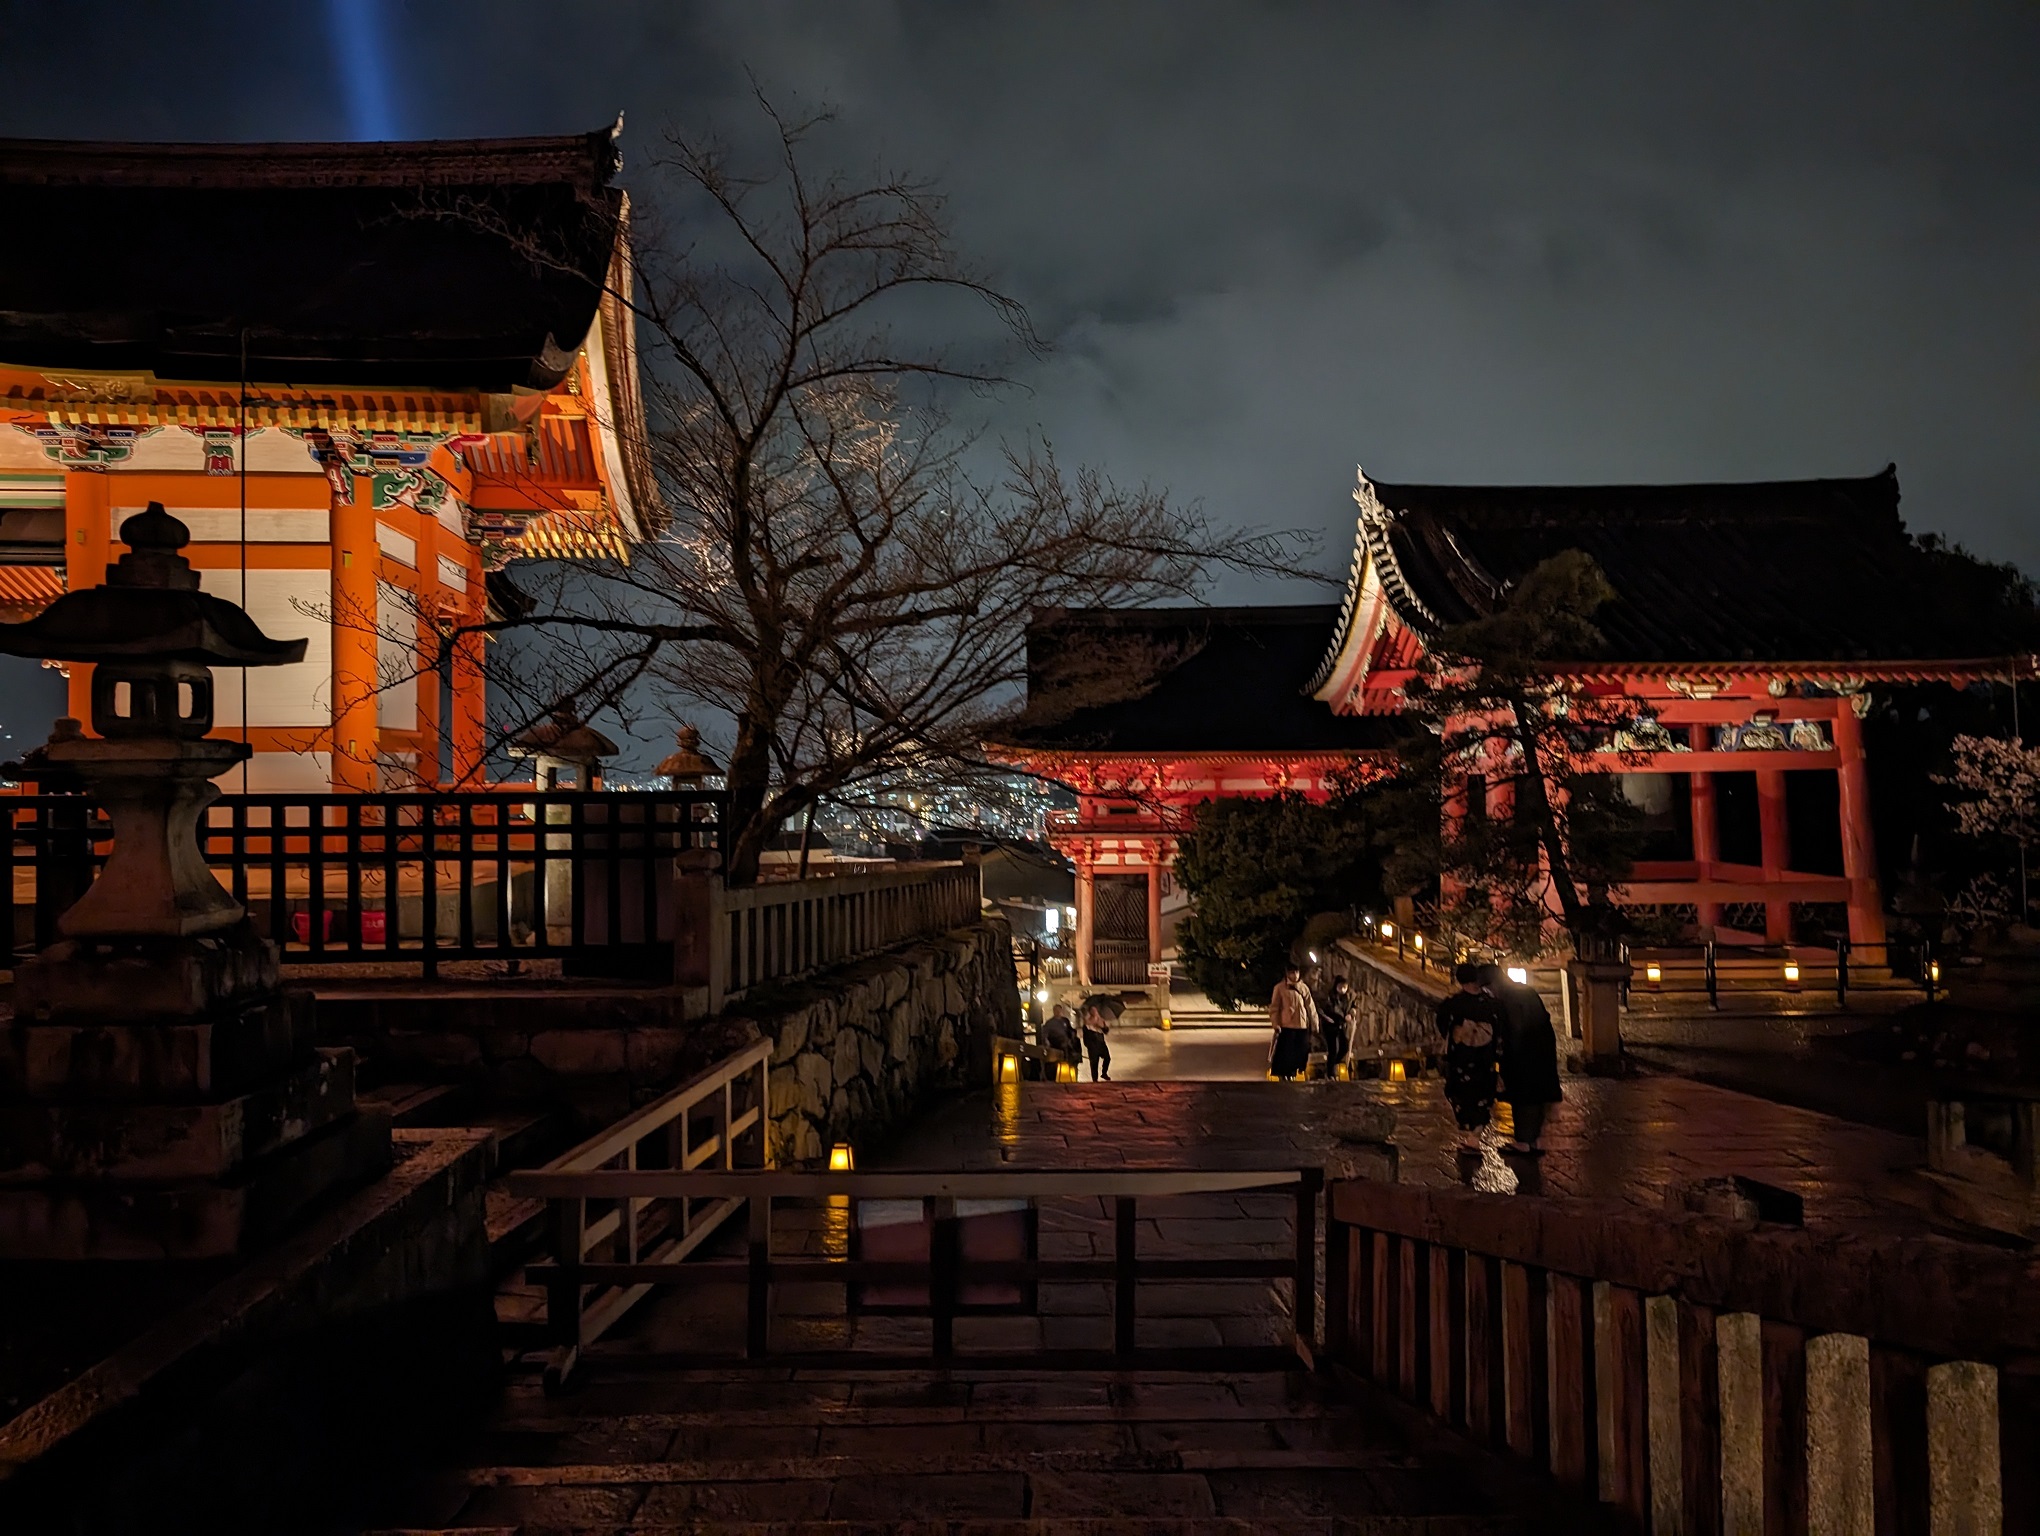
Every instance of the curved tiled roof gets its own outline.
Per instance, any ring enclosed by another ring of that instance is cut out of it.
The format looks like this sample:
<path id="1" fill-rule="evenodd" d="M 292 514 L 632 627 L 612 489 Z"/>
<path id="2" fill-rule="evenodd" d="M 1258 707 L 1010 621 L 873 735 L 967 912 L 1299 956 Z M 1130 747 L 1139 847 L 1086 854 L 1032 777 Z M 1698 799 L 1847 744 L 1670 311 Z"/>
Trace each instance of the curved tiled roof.
<path id="1" fill-rule="evenodd" d="M 353 144 L 130 144 L 0 139 L 0 341 L 0 358 L 25 368 L 150 371 L 167 380 L 239 379 L 244 334 L 248 377 L 339 386 L 370 383 L 492 392 L 551 387 L 564 378 L 595 318 L 623 217 L 615 130 L 533 139 Z"/>
<path id="2" fill-rule="evenodd" d="M 1486 613 L 1536 564 L 1565 550 L 1583 550 L 1599 564 L 1617 595 L 1597 616 L 1609 659 L 1648 664 L 1953 660 L 2002 654 L 2010 643 L 2001 615 L 1952 609 L 1934 598 L 1934 557 L 1909 538 L 1900 516 L 1896 466 L 1865 478 L 1669 486 L 1473 487 L 1403 485 L 1361 480 L 1358 552 L 1372 562 L 1396 617 L 1427 641 L 1441 629 Z M 1335 659 L 1345 638 L 1342 625 L 1326 656 Z"/>
<path id="3" fill-rule="evenodd" d="M 1377 749 L 1388 745 L 1390 726 L 1379 719 L 1338 716 L 1304 692 L 1313 668 L 1341 616 L 1337 605 L 1058 611 L 1038 615 L 1027 631 L 1030 680 L 1027 710 L 997 738 L 1000 746 L 1042 751 L 1120 753 L 1340 753 Z"/>

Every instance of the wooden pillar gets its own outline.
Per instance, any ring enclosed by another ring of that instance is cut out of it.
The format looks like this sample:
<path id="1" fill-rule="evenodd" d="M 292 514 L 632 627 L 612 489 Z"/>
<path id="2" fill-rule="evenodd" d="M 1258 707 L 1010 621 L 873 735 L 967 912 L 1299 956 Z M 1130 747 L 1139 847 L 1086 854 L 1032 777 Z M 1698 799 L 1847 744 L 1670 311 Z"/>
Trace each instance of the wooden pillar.
<path id="1" fill-rule="evenodd" d="M 378 553 L 370 476 L 355 476 L 352 502 L 335 502 L 331 510 L 333 718 L 332 782 L 336 790 L 370 791 L 376 787 L 377 711 L 377 575 Z"/>
<path id="2" fill-rule="evenodd" d="M 484 641 L 480 635 L 468 634 L 455 639 L 452 661 L 452 780 L 456 787 L 472 789 L 483 787 L 485 781 L 486 725 L 484 666 Z"/>
<path id="3" fill-rule="evenodd" d="M 113 532 L 110 526 L 111 491 L 108 474 L 102 470 L 68 470 L 65 481 L 66 560 L 66 591 L 75 591 L 104 584 Z M 74 662 L 68 666 L 67 713 L 82 721 L 89 721 L 92 666 Z"/>
<path id="4" fill-rule="evenodd" d="M 1886 935 L 1877 870 L 1861 724 L 1852 707 L 1853 699 L 1840 699 L 1832 725 L 1836 751 L 1843 868 L 1849 882 L 1848 933 L 1853 945 L 1883 945 Z M 1870 963 L 1884 963 L 1881 953 Z"/>
<path id="5" fill-rule="evenodd" d="M 1088 988 L 1092 980 L 1092 943 L 1094 927 L 1095 879 L 1092 859 L 1081 855 L 1077 863 L 1076 904 L 1077 908 L 1075 958 L 1078 983 Z"/>
<path id="6" fill-rule="evenodd" d="M 1782 882 L 1789 867 L 1790 851 L 1785 771 L 1781 769 L 1762 769 L 1756 773 L 1760 818 L 1763 878 L 1767 886 Z M 1782 944 L 1790 941 L 1790 904 L 1784 897 L 1772 897 L 1768 892 L 1765 903 L 1767 943 Z"/>
<path id="7" fill-rule="evenodd" d="M 1693 854 L 1697 878 L 1703 882 L 1713 879 L 1719 855 L 1718 821 L 1714 779 L 1711 773 L 1694 772 L 1689 775 Z M 1690 727 L 1691 753 L 1698 754 L 1711 750 L 1713 726 L 1703 724 Z M 1703 900 L 1698 903 L 1697 922 L 1704 927 L 1712 928 L 1721 922 L 1721 903 Z"/>
<path id="8" fill-rule="evenodd" d="M 1150 963 L 1159 962 L 1162 957 L 1161 918 L 1161 851 L 1156 847 L 1150 849 L 1146 877 L 1148 959 Z"/>

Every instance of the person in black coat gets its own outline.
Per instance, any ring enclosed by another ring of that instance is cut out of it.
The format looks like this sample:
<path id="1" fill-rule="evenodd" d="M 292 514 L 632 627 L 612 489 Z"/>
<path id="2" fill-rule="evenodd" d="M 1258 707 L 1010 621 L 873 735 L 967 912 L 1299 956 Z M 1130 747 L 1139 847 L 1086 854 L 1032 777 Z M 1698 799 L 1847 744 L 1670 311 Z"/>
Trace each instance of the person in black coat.
<path id="1" fill-rule="evenodd" d="M 1501 1004 L 1486 990 L 1482 966 L 1464 962 L 1454 970 L 1459 989 L 1436 1006 L 1437 1025 L 1446 1042 L 1443 1063 L 1444 1092 L 1453 1109 L 1465 1148 L 1479 1148 L 1479 1133 L 1488 1127 L 1496 1094 L 1496 1067 L 1499 1036 L 1504 1026 Z"/>
<path id="2" fill-rule="evenodd" d="M 1503 1025 L 1500 1041 L 1500 1067 L 1504 1094 L 1511 1104 L 1516 1133 L 1512 1150 L 1533 1155 L 1540 1153 L 1539 1141 L 1549 1106 L 1562 1101 L 1555 1032 L 1546 1004 L 1532 987 L 1510 980 L 1500 966 L 1486 967 L 1486 985 L 1502 1009 Z"/>

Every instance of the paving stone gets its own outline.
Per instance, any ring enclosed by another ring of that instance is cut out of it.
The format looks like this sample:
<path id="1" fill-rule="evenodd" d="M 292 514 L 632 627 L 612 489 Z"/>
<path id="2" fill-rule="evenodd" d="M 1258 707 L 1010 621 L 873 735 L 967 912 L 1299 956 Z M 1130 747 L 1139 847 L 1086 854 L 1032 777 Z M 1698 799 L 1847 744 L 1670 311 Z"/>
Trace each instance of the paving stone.
<path id="1" fill-rule="evenodd" d="M 1206 1517 L 1218 1513 L 1209 1486 L 1202 1475 L 1191 1473 L 1038 1473 L 1030 1475 L 1031 1500 L 1030 1515 L 1037 1519 L 1111 1515 L 1131 1511 L 1154 1518 Z"/>
<path id="2" fill-rule="evenodd" d="M 861 1520 L 952 1519 L 978 1517 L 1020 1517 L 1027 1513 L 1027 1476 L 1020 1473 L 984 1474 L 941 1474 L 907 1479 L 845 1478 L 837 1480 L 827 1512 L 832 1520 Z"/>
<path id="3" fill-rule="evenodd" d="M 711 1482 L 661 1485 L 648 1491 L 636 1516 L 640 1524 L 704 1520 L 787 1521 L 825 1518 L 835 1489 L 828 1479 L 773 1480 L 769 1481 Z"/>

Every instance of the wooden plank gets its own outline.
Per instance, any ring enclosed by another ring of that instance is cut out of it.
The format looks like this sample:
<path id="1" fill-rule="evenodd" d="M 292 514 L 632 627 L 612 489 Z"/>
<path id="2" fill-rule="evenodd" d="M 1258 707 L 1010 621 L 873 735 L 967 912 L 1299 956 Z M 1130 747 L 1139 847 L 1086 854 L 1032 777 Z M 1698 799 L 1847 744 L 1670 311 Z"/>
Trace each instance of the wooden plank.
<path id="1" fill-rule="evenodd" d="M 1399 1240 L 1397 1253 L 1398 1323 L 1396 1385 L 1405 1402 L 1420 1403 L 1426 1398 L 1422 1371 L 1428 1360 L 1428 1262 L 1425 1244 L 1405 1239 Z"/>
<path id="2" fill-rule="evenodd" d="M 568 1170 L 581 1171 L 596 1169 L 711 1094 L 719 1091 L 725 1082 L 770 1058 L 774 1047 L 770 1039 L 761 1039 L 742 1051 L 699 1072 L 664 1095 L 549 1162 L 534 1174 Z M 704 1194 L 735 1193 L 731 1191 L 698 1191 Z"/>
<path id="3" fill-rule="evenodd" d="M 1115 1203 L 1114 1260 L 1116 1270 L 1113 1316 L 1115 1353 L 1123 1357 L 1131 1355 L 1135 1347 L 1136 1323 L 1136 1199 L 1128 1195 L 1119 1195 Z"/>
<path id="4" fill-rule="evenodd" d="M 1594 1396 L 1594 1346 L 1589 1295 L 1590 1283 L 1568 1275 L 1550 1274 L 1547 1279 L 1549 1463 L 1553 1475 L 1563 1486 L 1587 1491 L 1595 1487 L 1596 1418 Z"/>
<path id="5" fill-rule="evenodd" d="M 1465 1362 L 1466 1333 L 1464 1276 L 1466 1257 L 1461 1251 L 1434 1244 L 1428 1253 L 1428 1375 L 1431 1412 L 1447 1422 L 1462 1422 L 1466 1375 Z"/>
<path id="6" fill-rule="evenodd" d="M 1347 1362 L 1352 1339 L 1354 1277 L 1352 1259 L 1357 1235 L 1352 1229 L 1329 1226 L 1325 1236 L 1325 1300 L 1324 1345 L 1327 1358 Z"/>
<path id="7" fill-rule="evenodd" d="M 1679 1379 L 1681 1388 L 1680 1455 L 1682 1527 L 1687 1536 L 1711 1536 L 1722 1529 L 1719 1433 L 1719 1411 L 1716 1315 L 1711 1308 L 1678 1302 Z"/>
<path id="8" fill-rule="evenodd" d="M 1374 1318 L 1373 1251 L 1372 1234 L 1360 1228 L 1334 1226 L 1333 1231 L 1345 1233 L 1348 1254 L 1347 1263 L 1350 1281 L 1349 1344 L 1346 1362 L 1356 1373 L 1364 1377 L 1371 1375 Z"/>
<path id="9" fill-rule="evenodd" d="M 1593 1289 L 1594 1386 L 1598 1439 L 1599 1497 L 1640 1525 L 1646 1516 L 1649 1491 L 1646 1369 L 1643 1298 L 1629 1289 L 1598 1282 Z"/>
<path id="10" fill-rule="evenodd" d="M 1491 1446 L 1503 1443 L 1498 1426 L 1504 1379 L 1499 1262 L 1482 1254 L 1465 1255 L 1464 1287 L 1465 1351 L 1464 1424 L 1478 1443 Z"/>
<path id="11" fill-rule="evenodd" d="M 1322 1177 L 1320 1170 L 1309 1169 L 1297 1187 L 1294 1224 L 1294 1277 L 1292 1291 L 1293 1327 L 1298 1343 L 1307 1350 L 1316 1349 L 1318 1206 Z"/>
<path id="12" fill-rule="evenodd" d="M 1033 1171 L 885 1173 L 843 1173 L 782 1171 L 574 1170 L 548 1168 L 509 1174 L 510 1192 L 537 1198 L 573 1196 L 584 1198 L 749 1196 L 760 1191 L 777 1198 L 824 1198 L 834 1194 L 859 1198 L 984 1198 L 1156 1196 L 1287 1188 L 1306 1176 L 1296 1169 L 1245 1171 Z"/>
<path id="13" fill-rule="evenodd" d="M 771 1283 L 771 1218 L 772 1198 L 768 1193 L 751 1197 L 749 1208 L 748 1275 L 746 1310 L 746 1357 L 753 1359 L 763 1359 L 769 1351 Z"/>
<path id="14" fill-rule="evenodd" d="M 1548 1392 L 1546 1278 L 1544 1271 L 1505 1261 L 1501 1270 L 1504 1442 L 1509 1450 L 1523 1459 L 1543 1462 L 1548 1452 Z"/>
<path id="15" fill-rule="evenodd" d="M 1806 1372 L 1803 1329 L 1766 1319 L 1762 1326 L 1764 1469 L 1764 1524 L 1766 1536 L 1804 1536 L 1807 1531 L 1806 1478 Z"/>
<path id="16" fill-rule="evenodd" d="M 1372 1235 L 1370 1298 L 1372 1302 L 1369 1372 L 1370 1379 L 1385 1387 L 1392 1382 L 1395 1356 L 1395 1312 L 1397 1289 L 1395 1274 L 1395 1238 L 1386 1233 L 1377 1232 Z"/>

